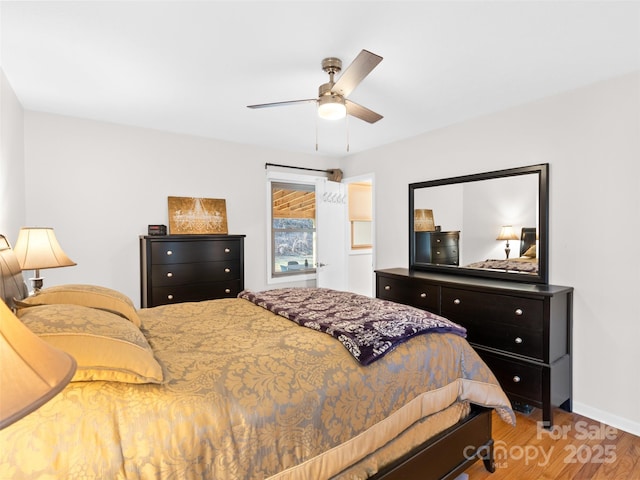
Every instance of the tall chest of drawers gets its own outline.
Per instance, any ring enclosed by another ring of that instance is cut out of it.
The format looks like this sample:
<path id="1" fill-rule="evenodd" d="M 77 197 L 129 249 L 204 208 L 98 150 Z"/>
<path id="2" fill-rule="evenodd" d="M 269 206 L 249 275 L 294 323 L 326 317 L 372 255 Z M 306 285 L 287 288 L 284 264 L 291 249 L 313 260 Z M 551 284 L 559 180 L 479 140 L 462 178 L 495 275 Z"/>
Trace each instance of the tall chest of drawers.
<path id="1" fill-rule="evenodd" d="M 170 235 L 166 236 L 140 236 L 141 307 L 152 307 L 165 304 L 231 297 L 235 297 L 244 287 L 244 235 Z"/>
<path id="2" fill-rule="evenodd" d="M 543 420 L 547 426 L 553 425 L 552 408 L 558 406 L 570 411 L 572 395 L 572 310 L 573 288 L 560 286 L 529 284 L 412 271 L 396 268 L 376 271 L 376 296 L 428 310 L 441 315 L 465 327 L 468 341 L 492 370 L 513 404 L 524 409 L 530 406 L 541 407 Z"/>
<path id="3" fill-rule="evenodd" d="M 415 232 L 415 261 L 419 263 L 425 263 L 443 265 L 459 265 L 459 231 L 453 231 L 437 232 L 433 232 Z"/>

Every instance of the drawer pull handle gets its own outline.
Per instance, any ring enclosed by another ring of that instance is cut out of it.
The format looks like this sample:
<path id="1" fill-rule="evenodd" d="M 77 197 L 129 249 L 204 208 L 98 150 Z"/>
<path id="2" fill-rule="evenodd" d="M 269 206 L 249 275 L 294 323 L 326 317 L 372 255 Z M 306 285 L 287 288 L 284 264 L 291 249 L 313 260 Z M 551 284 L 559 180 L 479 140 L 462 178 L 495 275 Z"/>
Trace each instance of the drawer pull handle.
<path id="1" fill-rule="evenodd" d="M 166 253 L 166 255 L 167 255 L 169 256 L 173 254 L 174 253 L 170 250 L 169 249 Z"/>
<path id="2" fill-rule="evenodd" d="M 513 377 L 513 382 L 515 383 L 519 383 L 521 380 L 521 378 L 517 375 Z"/>
<path id="3" fill-rule="evenodd" d="M 440 255 L 440 251 L 436 251 L 436 255 Z"/>
<path id="4" fill-rule="evenodd" d="M 167 275 L 167 277 L 171 278 L 173 275 L 173 273 L 172 272 L 168 272 Z"/>
<path id="5" fill-rule="evenodd" d="M 515 315 L 517 316 L 521 316 L 523 314 L 523 310 L 519 308 L 515 310 Z"/>
<path id="6" fill-rule="evenodd" d="M 224 271 L 225 273 L 229 273 L 230 271 L 230 269 L 229 268 L 225 268 Z"/>
<path id="7" fill-rule="evenodd" d="M 436 239 L 436 243 L 440 243 L 442 241 L 440 239 Z"/>
<path id="8" fill-rule="evenodd" d="M 173 300 L 173 298 L 174 298 L 172 294 L 169 294 L 167 297 L 168 300 Z"/>
<path id="9" fill-rule="evenodd" d="M 392 288 L 388 285 L 387 285 L 383 288 L 387 291 L 388 291 Z"/>
<path id="10" fill-rule="evenodd" d="M 515 339 L 515 343 L 517 344 L 521 344 L 523 343 L 523 339 L 520 337 L 516 337 Z"/>
<path id="11" fill-rule="evenodd" d="M 229 248 L 225 248 L 224 251 L 225 253 L 229 253 L 230 251 L 230 249 Z"/>
<path id="12" fill-rule="evenodd" d="M 225 293 L 227 294 L 231 293 L 231 290 L 227 288 L 226 290 L 225 288 Z"/>
<path id="13" fill-rule="evenodd" d="M 457 298 L 452 302 L 456 305 L 457 305 L 461 304 L 461 300 Z"/>
<path id="14" fill-rule="evenodd" d="M 421 298 L 425 298 L 427 297 L 427 293 L 421 293 L 420 296 Z"/>

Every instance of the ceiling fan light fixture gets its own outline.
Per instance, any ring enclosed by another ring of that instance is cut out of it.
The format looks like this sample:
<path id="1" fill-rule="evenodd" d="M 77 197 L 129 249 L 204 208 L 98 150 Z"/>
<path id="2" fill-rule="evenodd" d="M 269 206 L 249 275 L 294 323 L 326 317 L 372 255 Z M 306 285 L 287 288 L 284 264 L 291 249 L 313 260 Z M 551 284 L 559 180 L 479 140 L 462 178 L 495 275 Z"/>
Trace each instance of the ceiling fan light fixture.
<path id="1" fill-rule="evenodd" d="M 318 101 L 318 113 L 321 118 L 328 120 L 336 120 L 344 118 L 346 115 L 346 107 L 344 99 L 338 95 L 322 95 Z"/>
<path id="2" fill-rule="evenodd" d="M 343 73 L 342 70 L 342 61 L 335 57 L 329 57 L 322 60 L 322 70 L 329 75 L 329 82 L 320 85 L 318 92 L 318 97 L 280 102 L 262 104 L 248 105 L 247 107 L 253 109 L 294 105 L 300 104 L 315 103 L 318 111 L 318 117 L 329 120 L 335 120 L 344 118 L 348 115 L 355 117 L 372 124 L 383 118 L 381 115 L 348 99 L 350 94 L 384 58 L 363 49 Z M 334 76 L 341 72 L 340 78 L 334 81 Z"/>

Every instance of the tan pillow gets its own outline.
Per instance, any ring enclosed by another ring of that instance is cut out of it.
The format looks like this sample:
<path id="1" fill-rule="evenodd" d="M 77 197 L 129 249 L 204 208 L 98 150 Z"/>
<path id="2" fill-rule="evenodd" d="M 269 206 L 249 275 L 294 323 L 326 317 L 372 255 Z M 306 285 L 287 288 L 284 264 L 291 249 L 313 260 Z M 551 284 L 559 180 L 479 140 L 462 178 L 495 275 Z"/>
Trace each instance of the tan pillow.
<path id="1" fill-rule="evenodd" d="M 537 250 L 536 245 L 533 245 L 527 249 L 524 253 L 523 256 L 525 257 L 536 258 L 537 254 Z"/>
<path id="2" fill-rule="evenodd" d="M 104 310 L 118 314 L 128 319 L 137 326 L 141 327 L 141 322 L 134 305 L 130 298 L 123 294 L 117 291 L 106 287 L 82 284 L 70 284 L 50 287 L 43 289 L 38 293 L 23 300 L 15 303 L 18 309 L 18 317 L 22 315 L 21 309 L 27 307 L 37 305 L 64 304 L 72 304 L 85 306 Z"/>
<path id="3" fill-rule="evenodd" d="M 34 306 L 24 310 L 20 318 L 26 326 L 48 343 L 68 353 L 77 360 L 77 370 L 72 381 L 102 380 L 129 383 L 163 383 L 163 370 L 154 357 L 153 352 L 142 332 L 132 323 L 122 317 L 106 311 L 78 305 L 64 304 L 49 305 Z"/>

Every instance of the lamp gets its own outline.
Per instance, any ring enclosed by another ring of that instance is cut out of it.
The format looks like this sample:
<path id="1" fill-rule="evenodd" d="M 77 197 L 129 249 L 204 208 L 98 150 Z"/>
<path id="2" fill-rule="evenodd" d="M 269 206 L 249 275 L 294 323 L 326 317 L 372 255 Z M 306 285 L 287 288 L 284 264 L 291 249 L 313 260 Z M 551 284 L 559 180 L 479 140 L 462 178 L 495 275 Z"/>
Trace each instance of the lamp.
<path id="1" fill-rule="evenodd" d="M 518 240 L 518 237 L 514 231 L 512 225 L 501 226 L 501 230 L 496 240 L 506 240 L 506 247 L 505 249 L 506 257 L 508 260 L 510 251 L 509 240 Z"/>
<path id="2" fill-rule="evenodd" d="M 0 371 L 0 429 L 4 428 L 37 409 L 56 395 L 69 383 L 76 370 L 76 360 L 66 353 L 53 347 L 38 337 L 15 316 L 4 302 L 0 300 L 0 363 L 2 367 Z"/>
<path id="3" fill-rule="evenodd" d="M 342 96 L 334 94 L 324 94 L 326 95 L 321 95 L 318 101 L 318 113 L 321 118 L 328 120 L 335 120 L 343 118 L 346 116 L 346 107 L 344 98 Z"/>
<path id="4" fill-rule="evenodd" d="M 35 277 L 31 279 L 36 293 L 42 288 L 43 283 L 43 279 L 40 275 L 40 269 L 63 267 L 76 265 L 63 251 L 56 238 L 52 228 L 42 227 L 24 227 L 20 230 L 14 251 L 22 270 L 35 270 Z"/>

